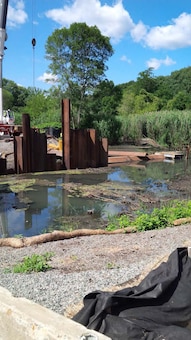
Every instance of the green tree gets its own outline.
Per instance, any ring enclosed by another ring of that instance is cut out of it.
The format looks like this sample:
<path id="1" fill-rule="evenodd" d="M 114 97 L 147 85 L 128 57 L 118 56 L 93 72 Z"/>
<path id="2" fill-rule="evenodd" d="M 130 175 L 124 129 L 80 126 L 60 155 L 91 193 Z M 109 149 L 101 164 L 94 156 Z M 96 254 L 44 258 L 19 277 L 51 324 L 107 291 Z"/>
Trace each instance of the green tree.
<path id="1" fill-rule="evenodd" d="M 190 109 L 191 108 L 191 104 L 190 95 L 188 94 L 184 91 L 180 91 L 172 98 L 174 99 L 169 100 L 167 104 L 167 108 L 171 110 L 175 109 L 180 110 Z"/>
<path id="2" fill-rule="evenodd" d="M 3 85 L 3 89 L 5 93 L 5 96 L 7 96 L 6 93 L 7 91 L 10 95 L 9 94 L 9 99 L 12 98 L 11 102 L 9 103 L 8 108 L 12 109 L 14 111 L 18 111 L 20 107 L 24 107 L 25 105 L 26 100 L 29 94 L 29 90 L 27 88 L 17 85 L 14 81 L 3 78 L 2 85 Z M 5 108 L 6 110 L 6 107 Z"/>
<path id="3" fill-rule="evenodd" d="M 132 112 L 136 114 L 148 112 L 157 111 L 160 109 L 160 99 L 153 94 L 146 91 L 147 90 L 142 89 L 139 94 L 140 95 L 135 96 L 134 107 L 134 112 Z"/>
<path id="4" fill-rule="evenodd" d="M 92 93 L 93 89 L 99 84 L 99 82 L 105 78 L 105 72 L 107 69 L 106 62 L 113 53 L 113 50 L 108 37 L 102 35 L 96 26 L 89 27 L 84 23 L 74 23 L 68 28 L 56 29 L 48 38 L 45 46 L 46 52 L 46 58 L 50 61 L 49 68 L 52 73 L 57 77 L 58 82 L 66 96 L 71 99 L 72 107 L 73 120 L 75 127 L 79 126 L 85 103 L 86 98 L 88 94 Z"/>
<path id="5" fill-rule="evenodd" d="M 156 78 L 157 88 L 157 89 L 154 94 L 159 98 L 160 98 L 162 105 L 161 109 L 165 109 L 166 107 L 167 102 L 173 98 L 172 84 L 170 80 L 170 76 L 160 76 Z"/>
<path id="6" fill-rule="evenodd" d="M 95 90 L 93 95 L 89 96 L 87 100 L 88 104 L 86 108 L 86 114 L 83 119 L 81 123 L 82 123 L 81 127 L 92 127 L 99 131 L 100 136 L 108 138 L 109 144 L 113 144 L 118 142 L 120 138 L 121 123 L 118 118 L 118 112 L 117 110 L 118 104 L 121 100 L 122 95 L 122 91 L 119 86 L 115 86 L 113 82 L 105 80 L 98 85 Z"/>
<path id="7" fill-rule="evenodd" d="M 155 78 L 153 74 L 153 68 L 148 68 L 148 69 L 142 72 L 140 72 L 137 78 L 136 85 L 136 89 L 137 93 L 135 94 L 139 94 L 140 90 L 145 90 L 146 92 L 153 93 L 156 91 L 157 87 L 157 83 Z"/>
<path id="8" fill-rule="evenodd" d="M 55 126 L 61 126 L 61 120 L 60 103 L 59 99 L 49 95 L 48 94 L 47 92 L 39 89 L 35 89 L 31 88 L 30 90 L 30 94 L 27 99 L 26 104 L 26 105 L 22 111 L 30 114 L 31 121 L 31 125 L 34 126 L 38 127 Z"/>
<path id="9" fill-rule="evenodd" d="M 5 89 L 3 89 L 3 109 L 6 110 L 7 110 L 11 108 L 12 110 L 14 99 L 13 95 L 7 90 Z"/>
<path id="10" fill-rule="evenodd" d="M 119 104 L 118 110 L 120 115 L 122 116 L 126 116 L 133 113 L 134 112 L 135 100 L 135 95 L 134 91 L 128 89 L 123 91 L 123 94 L 121 102 Z"/>

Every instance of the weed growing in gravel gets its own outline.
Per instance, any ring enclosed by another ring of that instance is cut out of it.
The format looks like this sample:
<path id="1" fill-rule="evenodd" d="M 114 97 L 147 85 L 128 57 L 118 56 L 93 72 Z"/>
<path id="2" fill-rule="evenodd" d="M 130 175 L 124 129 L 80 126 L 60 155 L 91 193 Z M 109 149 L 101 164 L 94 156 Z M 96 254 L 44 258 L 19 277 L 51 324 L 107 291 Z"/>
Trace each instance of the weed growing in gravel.
<path id="1" fill-rule="evenodd" d="M 114 263 L 111 262 L 107 263 L 107 269 L 115 269 L 120 267 L 118 266 Z"/>
<path id="2" fill-rule="evenodd" d="M 13 268 L 13 272 L 16 273 L 24 273 L 39 272 L 43 272 L 48 270 L 52 268 L 51 267 L 48 262 L 52 257 L 55 254 L 51 252 L 48 252 L 42 255 L 34 254 L 29 257 L 29 256 L 24 257 L 22 262 L 18 264 L 16 264 Z"/>
<path id="3" fill-rule="evenodd" d="M 161 208 L 154 208 L 151 213 L 142 212 L 138 211 L 136 216 L 134 220 L 130 221 L 129 217 L 127 215 L 123 215 L 115 217 L 110 218 L 106 230 L 111 231 L 121 228 L 126 228 L 131 226 L 135 226 L 137 231 L 142 231 L 165 228 L 173 225 L 173 221 L 177 219 L 191 217 L 191 201 L 184 201 L 174 200 L 169 202 Z"/>

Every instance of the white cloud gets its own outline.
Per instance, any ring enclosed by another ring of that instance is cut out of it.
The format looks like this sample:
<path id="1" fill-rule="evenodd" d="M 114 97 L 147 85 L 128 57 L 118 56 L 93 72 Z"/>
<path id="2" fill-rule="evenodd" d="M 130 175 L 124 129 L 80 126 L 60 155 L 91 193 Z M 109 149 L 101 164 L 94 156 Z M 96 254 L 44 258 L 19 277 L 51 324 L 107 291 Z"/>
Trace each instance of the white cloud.
<path id="1" fill-rule="evenodd" d="M 126 57 L 128 56 L 123 55 L 120 59 L 121 61 L 126 62 L 129 64 L 131 64 L 131 60 Z"/>
<path id="2" fill-rule="evenodd" d="M 176 62 L 172 60 L 172 59 L 167 56 L 165 59 L 160 59 L 152 58 L 146 62 L 146 63 L 149 69 L 150 67 L 156 70 L 160 68 L 161 65 L 169 66 L 175 64 L 176 64 Z"/>
<path id="3" fill-rule="evenodd" d="M 142 23 L 139 23 L 132 28 L 131 35 L 135 42 L 142 42 L 146 46 L 150 47 L 150 48 L 155 50 L 160 49 L 174 50 L 180 48 L 188 47 L 191 46 L 191 14 L 183 13 L 178 17 L 172 20 L 172 22 L 170 25 L 162 26 L 158 26 L 150 28 Z"/>
<path id="4" fill-rule="evenodd" d="M 103 34 L 109 37 L 115 42 L 117 42 L 122 39 L 125 34 L 133 28 L 133 22 L 128 12 L 124 8 L 121 0 L 116 1 L 114 5 L 110 6 L 106 4 L 102 6 L 100 0 L 73 0 L 72 6 L 66 5 L 62 8 L 58 9 L 53 9 L 46 12 L 46 16 L 56 22 L 62 26 L 68 26 L 75 22 L 86 22 L 90 26 L 96 25 L 100 30 Z"/>
<path id="5" fill-rule="evenodd" d="M 117 0 L 111 5 L 106 4 L 102 5 L 100 0 L 73 0 L 68 2 L 69 4 L 59 8 L 50 10 L 45 13 L 46 17 L 54 21 L 62 27 L 68 27 L 75 22 L 85 22 L 90 26 L 96 25 L 100 29 L 101 33 L 109 37 L 116 43 L 123 39 L 126 34 L 129 32 L 134 42 L 141 43 L 146 47 L 148 47 L 154 50 L 161 49 L 166 49 L 171 50 L 191 46 L 191 14 L 183 13 L 177 18 L 172 19 L 171 24 L 164 26 L 160 26 L 150 27 L 142 22 L 141 19 L 136 25 L 133 21 L 128 11 L 123 7 L 123 0 Z"/>
<path id="6" fill-rule="evenodd" d="M 24 1 L 22 0 L 12 0 L 9 6 L 8 5 L 7 22 L 7 26 L 14 27 L 18 25 L 24 24 L 27 21 L 28 17 L 26 11 L 25 13 L 25 8 Z"/>
<path id="7" fill-rule="evenodd" d="M 45 73 L 37 78 L 37 80 L 45 83 L 51 84 L 55 84 L 56 81 L 57 83 L 57 77 L 54 75 L 50 73 L 46 73 L 45 71 Z"/>
<path id="8" fill-rule="evenodd" d="M 131 31 L 131 35 L 133 39 L 135 42 L 139 42 L 146 39 L 148 27 L 145 25 L 140 21 L 137 25 L 134 25 Z"/>

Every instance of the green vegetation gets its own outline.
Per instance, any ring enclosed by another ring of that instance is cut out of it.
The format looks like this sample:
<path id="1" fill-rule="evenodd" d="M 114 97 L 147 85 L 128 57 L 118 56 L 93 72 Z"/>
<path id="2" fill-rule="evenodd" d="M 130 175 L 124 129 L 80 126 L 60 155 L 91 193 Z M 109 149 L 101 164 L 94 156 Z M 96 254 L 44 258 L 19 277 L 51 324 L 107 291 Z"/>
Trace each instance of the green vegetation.
<path id="1" fill-rule="evenodd" d="M 182 149 L 186 145 L 191 143 L 191 111 L 180 111 L 176 110 L 174 111 L 166 111 L 156 112 L 144 113 L 140 115 L 136 114 L 129 115 L 121 118 L 122 128 L 122 134 L 125 140 L 131 141 L 133 143 L 137 143 L 141 138 L 146 137 L 153 139 L 159 143 L 159 144 L 172 149 Z"/>
<path id="2" fill-rule="evenodd" d="M 46 52 L 46 58 L 50 61 L 49 68 L 53 76 L 57 79 L 60 89 L 72 102 L 72 107 L 71 111 L 72 117 L 72 128 L 80 128 L 81 120 L 85 114 L 85 108 L 87 99 L 87 95 L 89 95 L 105 77 L 105 72 L 107 69 L 106 62 L 113 53 L 113 49 L 110 43 L 110 39 L 102 34 L 96 26 L 89 27 L 86 23 L 74 23 L 68 28 L 56 29 L 48 38 L 45 46 Z"/>
<path id="3" fill-rule="evenodd" d="M 152 68 L 143 71 L 138 74 L 136 81 L 131 81 L 116 86 L 113 82 L 106 79 L 107 61 L 113 55 L 114 51 L 110 42 L 110 38 L 102 35 L 96 26 L 90 27 L 83 23 L 74 23 L 68 28 L 56 29 L 48 38 L 45 46 L 46 56 L 50 63 L 49 67 L 53 80 L 53 85 L 47 92 L 34 88 L 26 88 L 19 86 L 11 80 L 3 79 L 3 97 L 4 109 L 10 109 L 15 112 L 15 124 L 22 124 L 22 113 L 30 113 L 31 126 L 43 129 L 47 127 L 61 127 L 61 100 L 68 97 L 71 101 L 71 128 L 95 128 L 98 132 L 100 137 L 107 137 L 110 145 L 119 143 L 123 141 L 136 143 L 143 137 L 152 138 L 162 146 L 179 149 L 186 145 L 191 143 L 190 131 L 191 125 L 191 102 L 190 89 L 191 67 L 184 68 L 173 72 L 168 76 L 161 76 L 155 77 Z"/>
<path id="4" fill-rule="evenodd" d="M 107 264 L 107 269 L 112 269 L 119 268 L 119 266 L 116 266 L 116 264 L 112 262 L 113 263 L 110 262 L 108 263 Z"/>
<path id="5" fill-rule="evenodd" d="M 109 222 L 106 229 L 108 230 L 106 231 L 113 231 L 117 229 L 121 229 L 129 227 L 131 223 L 130 220 L 130 219 L 126 214 L 125 216 L 124 214 L 119 217 L 111 216 L 108 217 Z"/>
<path id="6" fill-rule="evenodd" d="M 24 273 L 39 272 L 43 272 L 48 270 L 52 268 L 51 267 L 48 262 L 52 257 L 54 255 L 52 252 L 48 252 L 42 255 L 34 254 L 30 257 L 28 256 L 23 258 L 23 259 L 22 263 L 16 264 L 13 268 L 13 272 L 16 273 Z"/>
<path id="7" fill-rule="evenodd" d="M 22 239 L 23 238 L 23 234 L 15 234 L 13 237 L 15 238 Z"/>
<path id="8" fill-rule="evenodd" d="M 182 201 L 174 200 L 170 202 L 161 208 L 154 208 L 151 213 L 138 212 L 134 220 L 130 221 L 128 215 L 122 215 L 119 217 L 113 217 L 112 220 L 110 218 L 106 230 L 111 231 L 121 228 L 126 228 L 131 226 L 135 226 L 137 231 L 143 231 L 157 229 L 161 229 L 172 226 L 174 220 L 182 218 L 186 218 L 191 217 L 191 201 Z"/>

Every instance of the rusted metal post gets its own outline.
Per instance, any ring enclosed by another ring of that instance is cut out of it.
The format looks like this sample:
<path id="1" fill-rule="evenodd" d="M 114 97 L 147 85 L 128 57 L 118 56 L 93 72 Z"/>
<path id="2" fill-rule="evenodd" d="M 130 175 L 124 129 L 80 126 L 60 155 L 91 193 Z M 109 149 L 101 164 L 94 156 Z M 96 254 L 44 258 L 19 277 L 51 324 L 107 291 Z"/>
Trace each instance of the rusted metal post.
<path id="1" fill-rule="evenodd" d="M 30 118 L 29 114 L 23 114 L 22 117 L 22 122 L 23 140 L 23 157 L 24 165 L 23 170 L 26 174 L 27 173 L 32 171 L 31 166 L 31 139 L 30 122 Z"/>
<path id="2" fill-rule="evenodd" d="M 24 163 L 23 146 L 23 137 L 21 136 L 14 136 L 14 155 L 15 171 L 17 174 L 24 173 Z"/>
<path id="3" fill-rule="evenodd" d="M 40 133 L 34 129 L 30 129 L 31 135 L 31 139 L 30 143 L 31 147 L 31 170 L 32 172 L 41 171 L 46 171 L 47 161 L 47 139 L 45 133 Z"/>
<path id="4" fill-rule="evenodd" d="M 69 99 L 66 99 L 62 100 L 62 157 L 63 167 L 66 169 L 71 169 L 71 163 L 70 159 L 71 157 L 70 152 L 71 154 L 70 141 L 70 101 Z"/>
<path id="5" fill-rule="evenodd" d="M 95 168 L 99 166 L 99 141 L 97 135 L 97 131 L 94 129 L 90 129 L 88 130 L 89 138 L 89 144 L 88 148 L 89 158 L 89 166 Z"/>
<path id="6" fill-rule="evenodd" d="M 99 160 L 99 166 L 107 167 L 108 165 L 108 139 L 106 138 L 102 138 L 100 141 L 100 150 L 99 157 L 100 155 Z"/>
<path id="7" fill-rule="evenodd" d="M 75 150 L 76 150 L 78 145 L 77 141 L 77 137 L 76 130 L 70 129 L 70 163 L 71 169 L 76 169 L 78 166 L 78 159 L 76 159 L 76 154 Z"/>
<path id="8" fill-rule="evenodd" d="M 74 151 L 74 156 L 77 161 L 77 165 L 76 167 L 80 169 L 84 169 L 87 168 L 87 131 L 83 129 L 77 129 L 79 130 L 75 130 L 76 134 L 77 147 L 76 148 Z"/>

